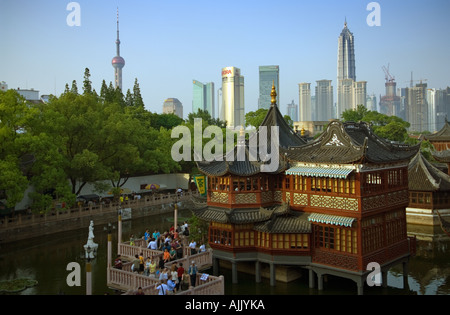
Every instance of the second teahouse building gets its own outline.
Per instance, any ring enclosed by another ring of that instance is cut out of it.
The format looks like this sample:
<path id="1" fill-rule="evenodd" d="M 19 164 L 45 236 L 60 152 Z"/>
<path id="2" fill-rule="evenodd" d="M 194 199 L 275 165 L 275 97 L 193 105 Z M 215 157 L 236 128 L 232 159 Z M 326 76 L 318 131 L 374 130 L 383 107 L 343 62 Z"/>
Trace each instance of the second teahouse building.
<path id="1" fill-rule="evenodd" d="M 262 125 L 270 129 L 275 126 L 279 128 L 279 155 L 278 168 L 270 173 L 261 173 L 261 166 L 268 162 L 250 160 L 249 142 L 238 142 L 235 151 L 245 149 L 245 160 L 197 162 L 199 170 L 207 176 L 208 188 L 206 201 L 192 210 L 199 218 L 209 222 L 209 244 L 213 250 L 214 268 L 217 272 L 219 259 L 231 262 L 233 283 L 237 283 L 237 263 L 250 262 L 255 264 L 256 281 L 261 281 L 261 264 L 269 264 L 270 282 L 274 286 L 277 266 L 296 266 L 308 269 L 310 287 L 314 287 L 317 281 L 319 290 L 323 289 L 323 276 L 329 274 L 354 280 L 357 285 L 358 293 L 362 294 L 365 281 L 373 269 L 367 270 L 369 263 L 375 263 L 379 266 L 383 283 L 387 282 L 387 272 L 392 266 L 403 263 L 404 280 L 406 280 L 409 257 L 415 252 L 415 240 L 407 237 L 405 210 L 408 204 L 408 161 L 419 151 L 419 146 L 393 145 L 376 136 L 367 123 L 346 123 L 332 121 L 322 135 L 315 141 L 308 143 L 294 132 L 285 122 L 276 104 L 276 94 L 274 86 L 272 92 L 272 104 Z M 260 127 L 257 133 L 249 136 L 256 136 L 262 131 Z"/>

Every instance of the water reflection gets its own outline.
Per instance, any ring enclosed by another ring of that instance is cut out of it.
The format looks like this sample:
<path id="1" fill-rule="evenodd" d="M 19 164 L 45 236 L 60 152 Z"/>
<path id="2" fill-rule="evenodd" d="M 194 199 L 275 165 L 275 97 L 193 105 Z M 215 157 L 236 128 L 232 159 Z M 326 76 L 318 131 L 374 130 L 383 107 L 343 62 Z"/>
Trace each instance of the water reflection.
<path id="1" fill-rule="evenodd" d="M 428 295 L 441 294 L 446 295 L 450 294 L 450 238 L 441 231 L 440 227 L 431 227 L 410 225 L 407 232 L 417 236 L 417 254 L 412 260 L 409 270 L 409 278 L 410 286 L 419 294 Z"/>
<path id="2" fill-rule="evenodd" d="M 17 294 L 26 295 L 53 295 L 57 294 L 82 295 L 86 293 L 85 282 L 85 266 L 83 245 L 87 242 L 88 226 L 84 229 L 51 235 L 8 244 L 0 245 L 0 281 L 18 278 L 28 278 L 37 280 L 39 284 L 35 287 L 29 288 Z M 416 294 L 421 295 L 450 294 L 450 255 L 449 250 L 450 238 L 443 234 L 439 227 L 433 228 L 418 226 L 408 226 L 408 234 L 417 236 L 417 256 L 412 258 L 409 267 L 409 289 L 403 290 L 402 266 L 391 269 L 388 276 L 388 289 L 364 287 L 364 294 Z M 356 285 L 351 281 L 336 277 L 328 276 L 324 285 L 324 292 L 308 288 L 308 273 L 303 271 L 300 279 L 287 283 L 277 282 L 275 287 L 270 286 L 269 280 L 264 278 L 261 283 L 257 284 L 253 275 L 239 273 L 239 284 L 231 284 L 231 271 L 221 267 L 220 273 L 224 275 L 226 280 L 226 294 L 235 295 L 300 294 L 304 295 L 315 294 L 356 294 Z M 94 241 L 99 244 L 98 254 L 92 263 L 92 270 L 93 294 L 99 295 L 107 293 L 112 294 L 116 293 L 106 287 L 106 269 L 107 233 L 102 226 L 95 225 L 95 237 Z M 162 231 L 168 230 L 173 223 L 172 214 L 166 214 L 125 221 L 123 225 L 123 240 L 127 240 L 131 234 L 142 236 L 147 228 L 152 232 L 157 228 Z M 82 268 L 81 287 L 69 287 L 66 283 L 66 278 L 70 272 L 65 269 L 70 262 L 79 262 Z M 179 211 L 179 222 L 191 216 L 190 210 Z M 113 258 L 116 254 L 117 230 L 113 230 Z"/>

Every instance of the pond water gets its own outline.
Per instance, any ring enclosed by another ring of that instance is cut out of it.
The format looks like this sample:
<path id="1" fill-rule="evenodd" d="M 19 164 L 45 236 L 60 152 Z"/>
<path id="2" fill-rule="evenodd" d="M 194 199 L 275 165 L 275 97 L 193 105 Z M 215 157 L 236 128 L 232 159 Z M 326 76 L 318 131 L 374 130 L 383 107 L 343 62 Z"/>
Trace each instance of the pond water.
<path id="1" fill-rule="evenodd" d="M 84 229 L 35 238 L 8 244 L 0 244 L 0 281 L 21 278 L 37 279 L 38 285 L 24 290 L 15 294 L 24 295 L 84 295 L 86 291 L 84 250 L 83 245 L 87 243 L 88 227 Z M 409 266 L 408 289 L 403 289 L 403 279 L 401 265 L 391 269 L 388 275 L 388 288 L 364 288 L 364 294 L 379 294 L 450 295 L 450 238 L 443 234 L 439 227 L 434 228 L 408 225 L 408 234 L 417 235 L 417 255 L 411 259 Z M 324 291 L 308 288 L 308 273 L 302 269 L 302 277 L 289 283 L 277 282 L 275 287 L 270 286 L 269 279 L 263 278 L 261 283 L 255 283 L 254 276 L 238 272 L 239 284 L 231 284 L 231 271 L 220 267 L 220 274 L 224 274 L 226 282 L 225 287 L 226 295 L 313 295 L 356 294 L 356 285 L 352 281 L 336 277 L 328 276 L 324 285 Z M 107 233 L 103 226 L 95 226 L 94 232 L 95 236 L 94 241 L 99 244 L 98 254 L 92 263 L 92 292 L 96 295 L 116 293 L 106 287 L 106 279 Z M 147 228 L 152 232 L 157 228 L 161 231 L 168 230 L 174 221 L 171 214 L 135 219 L 123 222 L 123 239 L 126 240 L 131 234 L 142 236 Z M 78 262 L 81 267 L 82 276 L 81 287 L 71 287 L 67 285 L 66 279 L 72 270 L 67 271 L 67 265 L 71 262 Z M 179 222 L 190 217 L 191 213 L 188 209 L 179 212 Z M 113 230 L 113 258 L 116 254 L 117 230 Z"/>

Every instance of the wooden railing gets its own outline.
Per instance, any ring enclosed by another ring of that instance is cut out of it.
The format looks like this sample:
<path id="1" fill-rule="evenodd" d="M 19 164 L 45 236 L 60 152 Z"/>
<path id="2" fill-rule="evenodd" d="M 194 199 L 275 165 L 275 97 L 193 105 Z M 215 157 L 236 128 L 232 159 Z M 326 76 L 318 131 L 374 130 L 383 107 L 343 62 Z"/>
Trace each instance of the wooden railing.
<path id="1" fill-rule="evenodd" d="M 175 293 L 175 295 L 225 295 L 224 277 L 222 275 L 217 277 L 211 275 L 205 280 L 201 280 L 202 275 L 198 273 L 197 278 L 197 283 L 198 285 L 194 287 L 190 286 L 187 290 L 180 290 Z M 159 280 L 154 283 L 147 286 L 140 286 L 145 295 L 158 295 L 159 293 L 156 287 L 159 283 Z M 123 295 L 135 295 L 137 292 L 136 288 L 128 291 Z"/>
<path id="2" fill-rule="evenodd" d="M 197 283 L 200 283 L 200 285 L 193 287 L 189 287 L 189 289 L 185 291 L 180 291 L 175 294 L 178 295 L 225 295 L 225 289 L 224 278 L 222 275 L 218 277 L 214 276 L 209 276 L 206 281 L 200 280 L 201 276 L 198 275 Z"/>
<path id="3" fill-rule="evenodd" d="M 159 280 L 153 276 L 148 276 L 136 273 L 131 271 L 132 262 L 123 263 L 122 271 L 108 266 L 107 275 L 107 282 L 108 286 L 119 290 L 126 291 L 130 294 L 134 294 L 138 287 L 142 287 L 147 294 L 156 294 L 155 285 L 159 283 Z M 223 277 L 208 276 L 205 281 L 200 279 L 202 273 L 198 273 L 197 283 L 199 283 L 198 287 L 191 288 L 188 293 L 182 294 L 224 294 L 224 286 Z M 182 263 L 186 270 L 193 260 L 199 271 L 212 266 L 212 249 L 207 250 L 207 251 L 192 255 L 185 255 L 183 258 L 166 263 L 165 266 L 169 268 L 174 264 L 178 265 Z M 153 257 L 157 265 L 162 256 L 162 251 L 149 250 L 138 246 L 132 246 L 125 244 L 119 244 L 119 254 L 125 256 L 134 257 L 135 254 L 143 253 L 144 257 Z"/>
<path id="4" fill-rule="evenodd" d="M 172 203 L 189 200 L 191 196 L 196 194 L 196 192 L 185 192 L 182 194 L 170 194 L 146 196 L 138 200 L 130 200 L 123 202 L 113 202 L 106 204 L 101 203 L 97 205 L 80 206 L 69 209 L 54 209 L 44 214 L 37 214 L 33 213 L 29 214 L 19 214 L 1 217 L 0 220 L 0 228 L 3 229 L 20 227 L 24 227 L 36 224 L 44 224 L 44 223 L 78 218 L 84 216 L 90 216 L 98 214 L 117 213 L 119 207 L 124 208 L 137 208 Z"/>
<path id="5" fill-rule="evenodd" d="M 157 259 L 156 261 L 158 264 L 159 258 L 163 257 L 163 252 L 158 250 L 152 250 L 145 247 L 139 246 L 132 246 L 126 243 L 120 243 L 118 246 L 118 252 L 121 256 L 130 257 L 135 257 L 135 255 L 140 255 L 138 254 L 142 253 L 144 258 L 151 257 L 149 258 Z M 136 240 L 135 243 L 138 243 L 142 241 L 145 242 L 145 240 Z"/>

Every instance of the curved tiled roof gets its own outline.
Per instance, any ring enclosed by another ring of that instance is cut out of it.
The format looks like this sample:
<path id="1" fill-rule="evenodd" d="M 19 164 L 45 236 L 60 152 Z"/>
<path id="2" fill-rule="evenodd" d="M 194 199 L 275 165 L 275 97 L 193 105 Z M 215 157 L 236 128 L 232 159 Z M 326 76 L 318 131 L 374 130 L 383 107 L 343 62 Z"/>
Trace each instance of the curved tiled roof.
<path id="1" fill-rule="evenodd" d="M 250 153 L 250 144 L 255 143 L 259 144 L 261 137 L 261 127 L 266 127 L 267 135 L 267 154 L 271 155 L 271 126 L 279 126 L 279 141 L 280 150 L 292 146 L 298 146 L 306 144 L 306 141 L 299 137 L 286 122 L 282 116 L 277 106 L 273 105 L 269 110 L 265 118 L 257 132 L 251 134 L 249 140 L 244 144 L 237 144 L 234 149 L 226 153 L 223 157 L 223 161 L 210 161 L 212 162 L 201 161 L 197 162 L 198 169 L 203 173 L 210 176 L 221 176 L 228 174 L 243 176 L 251 176 L 261 172 L 261 166 L 270 163 L 270 161 L 266 162 L 261 161 L 259 146 L 257 148 L 257 152 L 253 157 Z M 280 154 L 278 157 L 278 166 L 277 170 L 271 173 L 277 174 L 287 169 L 286 161 Z M 244 159 L 239 159 L 240 148 L 244 150 Z"/>
<path id="2" fill-rule="evenodd" d="M 447 119 L 445 121 L 444 127 L 443 125 L 442 129 L 435 133 L 429 135 L 425 135 L 424 137 L 426 140 L 437 141 L 450 141 L 450 125 Z"/>
<path id="3" fill-rule="evenodd" d="M 191 209 L 196 216 L 205 221 L 211 222 L 240 224 L 255 223 L 262 222 L 270 219 L 270 214 L 262 212 L 258 209 L 228 209 L 217 207 L 207 206 L 207 207 Z"/>
<path id="4" fill-rule="evenodd" d="M 306 144 L 306 141 L 303 139 L 296 133 L 293 130 L 287 123 L 280 112 L 277 106 L 273 104 L 267 113 L 265 118 L 258 129 L 257 133 L 252 135 L 253 137 L 258 136 L 258 140 L 261 133 L 261 127 L 266 127 L 267 131 L 267 140 L 270 144 L 271 136 L 271 126 L 279 126 L 279 143 L 280 147 L 286 149 L 290 147 L 296 146 L 300 146 Z"/>
<path id="5" fill-rule="evenodd" d="M 197 162 L 198 169 L 204 174 L 211 176 L 223 176 L 227 174 L 242 176 L 250 176 L 255 175 L 261 172 L 261 166 L 271 162 L 263 162 L 256 156 L 252 158 L 247 145 L 238 146 L 224 156 L 223 161 L 213 161 L 209 162 L 205 161 L 201 161 Z M 277 174 L 287 169 L 287 165 L 286 162 L 278 157 L 278 169 L 271 173 Z M 239 152 L 242 148 L 244 155 L 242 160 Z"/>
<path id="6" fill-rule="evenodd" d="M 304 214 L 285 216 L 278 216 L 268 221 L 254 225 L 254 230 L 261 232 L 272 233 L 311 233 L 311 223 L 307 220 L 308 214 L 302 213 Z"/>
<path id="7" fill-rule="evenodd" d="M 325 163 L 343 164 L 366 161 L 373 163 L 381 163 L 401 161 L 408 161 L 416 154 L 419 149 L 420 145 L 414 146 L 392 144 L 374 134 L 368 124 L 364 122 L 349 122 L 343 123 L 339 121 L 332 121 L 328 126 L 326 130 L 319 138 L 312 142 L 303 146 L 292 148 L 286 151 L 289 162 Z"/>
<path id="8" fill-rule="evenodd" d="M 308 214 L 294 211 L 291 211 L 289 205 L 285 203 L 282 204 L 267 208 L 239 209 L 226 209 L 218 207 L 214 207 L 208 206 L 200 208 L 195 208 L 191 210 L 196 216 L 205 221 L 222 223 L 241 224 L 255 223 L 254 230 L 262 232 L 273 233 L 311 233 L 311 224 L 308 220 Z"/>
<path id="9" fill-rule="evenodd" d="M 423 157 L 423 156 L 419 151 L 414 158 L 410 161 L 408 169 L 409 190 L 416 191 L 450 191 L 450 176 L 444 173 L 435 167 Z"/>
<path id="10" fill-rule="evenodd" d="M 446 150 L 442 151 L 436 151 L 432 153 L 433 157 L 438 161 L 444 163 L 450 163 L 450 150 Z"/>

